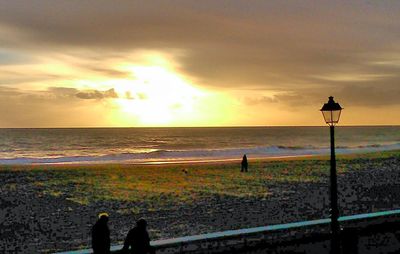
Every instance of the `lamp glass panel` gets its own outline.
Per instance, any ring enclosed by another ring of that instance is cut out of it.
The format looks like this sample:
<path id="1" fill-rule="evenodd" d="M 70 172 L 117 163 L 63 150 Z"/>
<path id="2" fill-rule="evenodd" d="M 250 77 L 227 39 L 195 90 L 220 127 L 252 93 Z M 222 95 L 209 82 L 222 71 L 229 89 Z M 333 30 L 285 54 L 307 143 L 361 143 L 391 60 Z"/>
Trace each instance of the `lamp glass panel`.
<path id="1" fill-rule="evenodd" d="M 338 123 L 338 122 L 340 118 L 341 110 L 334 110 L 330 111 L 331 110 L 327 111 L 322 111 L 322 113 L 324 117 L 326 123 L 330 125 L 334 125 L 334 124 Z"/>
<path id="2" fill-rule="evenodd" d="M 332 111 L 332 119 L 333 123 L 338 123 L 340 118 L 341 110 L 334 110 L 336 111 Z"/>

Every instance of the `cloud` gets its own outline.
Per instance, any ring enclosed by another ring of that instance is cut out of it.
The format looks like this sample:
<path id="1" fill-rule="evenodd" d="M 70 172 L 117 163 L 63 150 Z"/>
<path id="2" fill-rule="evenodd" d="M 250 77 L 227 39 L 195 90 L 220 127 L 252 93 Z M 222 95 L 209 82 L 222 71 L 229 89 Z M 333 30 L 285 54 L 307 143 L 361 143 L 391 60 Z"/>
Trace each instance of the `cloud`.
<path id="1" fill-rule="evenodd" d="M 168 1 L 128 1 L 88 0 L 83 2 L 78 0 L 44 0 L 37 2 L 16 0 L 0 2 L 0 65 L 11 65 L 10 69 L 0 71 L 0 85 L 17 85 L 23 90 L 31 87 L 29 81 L 39 83 L 44 87 L 56 85 L 64 86 L 63 80 L 83 80 L 98 77 L 105 79 L 133 78 L 130 73 L 119 70 L 113 65 L 121 62 L 141 65 L 140 61 L 131 55 L 144 50 L 171 53 L 177 72 L 190 78 L 197 85 L 212 91 L 225 93 L 246 91 L 245 96 L 239 96 L 246 105 L 270 105 L 274 107 L 282 106 L 290 110 L 299 106 L 319 106 L 331 94 L 346 105 L 364 107 L 388 107 L 398 104 L 399 65 L 400 37 L 398 32 L 400 28 L 400 1 L 339 1 L 323 0 L 317 3 L 311 0 L 299 1 L 228 1 L 175 1 L 173 5 Z M 118 96 L 114 90 L 85 90 L 56 88 L 21 95 L 32 99 L 46 97 L 64 101 L 74 100 L 78 103 L 98 103 Z M 16 64 L 38 61 L 51 63 L 51 58 L 66 63 L 65 72 L 53 73 L 47 69 L 36 71 L 29 68 L 11 69 Z M 147 99 L 145 94 L 126 94 L 121 97 L 127 99 Z M 10 96 L 13 91 L 1 91 Z"/>
<path id="2" fill-rule="evenodd" d="M 400 80 L 397 80 L 378 87 L 372 83 L 366 84 L 356 84 L 340 86 L 333 86 L 326 89 L 321 87 L 311 90 L 294 89 L 290 91 L 282 92 L 276 94 L 270 97 L 264 96 L 256 96 L 244 99 L 244 103 L 249 106 L 262 104 L 267 105 L 282 105 L 292 109 L 296 108 L 300 109 L 303 107 L 312 106 L 317 107 L 326 101 L 329 96 L 333 96 L 342 104 L 346 107 L 362 107 L 366 108 L 371 107 L 381 107 L 400 106 L 400 87 L 397 85 Z"/>
<path id="3" fill-rule="evenodd" d="M 95 99 L 99 100 L 104 99 L 110 99 L 119 98 L 118 94 L 116 93 L 114 88 L 109 89 L 104 91 L 96 90 L 80 90 L 75 88 L 67 87 L 50 87 L 44 90 L 28 90 L 9 87 L 0 86 L 0 93 L 2 97 L 11 99 L 17 97 L 24 98 L 27 100 L 59 100 L 57 101 L 64 100 L 68 101 L 82 99 Z"/>
<path id="4" fill-rule="evenodd" d="M 85 69 L 112 77 L 126 77 L 130 74 L 102 66 L 107 58 L 115 56 L 123 57 L 128 52 L 145 49 L 168 51 L 175 49 L 182 49 L 184 53 L 176 58 L 180 65 L 180 71 L 196 79 L 201 85 L 217 88 L 239 88 L 288 89 L 299 86 L 312 86 L 316 79 L 322 87 L 332 81 L 332 75 L 339 78 L 348 73 L 359 73 L 364 80 L 372 75 L 378 76 L 398 74 L 382 66 L 382 73 L 376 71 L 376 66 L 365 64 L 371 62 L 383 62 L 387 59 L 379 57 L 384 53 L 388 55 L 399 50 L 400 38 L 393 32 L 400 28 L 400 19 L 394 19 L 400 12 L 400 4 L 395 2 L 389 4 L 371 3 L 341 3 L 334 1 L 324 1 L 318 4 L 313 1 L 304 1 L 290 4 L 279 1 L 255 1 L 250 4 L 240 1 L 233 1 L 228 5 L 222 2 L 208 1 L 178 1 L 179 4 L 172 5 L 164 1 L 119 1 L 118 5 L 103 0 L 87 1 L 83 4 L 79 1 L 59 1 L 43 0 L 38 8 L 33 8 L 31 1 L 14 1 L 3 3 L 0 9 L 0 24 L 7 33 L 14 33 L 14 36 L 1 36 L 4 45 L 18 48 L 57 51 L 73 54 L 88 60 Z"/>
<path id="5" fill-rule="evenodd" d="M 85 65 L 87 66 L 82 65 L 81 67 L 85 68 L 87 70 L 93 71 L 108 77 L 111 78 L 125 78 L 132 77 L 132 74 L 128 72 L 116 70 L 111 68 L 99 67 L 93 67 L 90 65 Z M 89 63 L 92 64 L 94 63 Z"/>
<path id="6" fill-rule="evenodd" d="M 400 88 L 398 84 L 392 84 L 385 87 L 379 87 L 372 85 L 356 85 L 345 87 L 339 91 L 338 95 L 341 99 L 346 101 L 348 105 L 360 106 L 369 107 L 382 107 L 387 106 L 400 105 Z M 399 80 L 395 82 L 399 82 Z"/>
<path id="7" fill-rule="evenodd" d="M 22 54 L 11 51 L 1 50 L 1 47 L 0 49 L 0 66 L 10 64 L 17 64 L 31 62 L 31 60 L 29 56 L 23 55 Z"/>
<path id="8" fill-rule="evenodd" d="M 82 99 L 97 99 L 114 98 L 118 98 L 118 95 L 113 88 L 110 89 L 105 91 L 91 90 L 93 91 L 80 92 L 76 93 L 76 97 Z"/>
<path id="9" fill-rule="evenodd" d="M 262 104 L 269 104 L 278 102 L 276 97 L 272 96 L 259 96 L 255 97 L 253 96 L 251 97 L 246 97 L 244 98 L 244 102 L 245 104 L 250 106 Z"/>
<path id="10" fill-rule="evenodd" d="M 114 124 L 110 118 L 114 113 L 115 108 L 111 102 L 103 100 L 86 100 L 76 97 L 77 89 L 64 87 L 52 87 L 44 90 L 36 91 L 0 86 L 0 127 L 51 127 L 104 126 L 111 126 Z M 112 96 L 112 89 L 104 91 L 108 96 Z M 133 124 L 136 120 L 132 118 Z"/>
<path id="11" fill-rule="evenodd" d="M 79 94 L 79 90 L 75 88 L 65 87 L 49 87 L 48 89 L 47 87 L 47 92 L 48 92 L 52 95 L 58 98 L 62 97 L 63 98 L 73 98 L 78 92 Z"/>

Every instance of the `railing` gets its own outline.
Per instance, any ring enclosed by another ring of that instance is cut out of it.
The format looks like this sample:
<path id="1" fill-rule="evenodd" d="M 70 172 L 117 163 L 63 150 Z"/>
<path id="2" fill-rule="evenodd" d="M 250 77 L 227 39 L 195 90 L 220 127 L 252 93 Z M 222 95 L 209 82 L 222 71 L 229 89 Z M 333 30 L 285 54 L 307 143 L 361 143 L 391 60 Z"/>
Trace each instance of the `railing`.
<path id="1" fill-rule="evenodd" d="M 196 249 L 207 248 L 225 248 L 229 246 L 249 244 L 250 241 L 255 242 L 265 241 L 272 242 L 292 241 L 295 239 L 299 239 L 310 233 L 316 233 L 325 234 L 329 233 L 330 219 L 322 219 L 274 225 L 218 232 L 166 239 L 151 241 L 151 245 L 155 247 L 159 252 L 166 249 L 175 248 L 174 252 L 179 252 L 192 251 Z M 372 226 L 378 226 L 387 223 L 400 222 L 400 210 L 387 211 L 347 216 L 339 217 L 340 225 L 346 228 L 361 229 Z M 92 253 L 92 249 L 85 249 L 76 251 L 60 252 L 56 254 L 81 254 Z M 117 251 L 121 249 L 123 245 L 116 245 L 111 247 L 111 251 Z"/>

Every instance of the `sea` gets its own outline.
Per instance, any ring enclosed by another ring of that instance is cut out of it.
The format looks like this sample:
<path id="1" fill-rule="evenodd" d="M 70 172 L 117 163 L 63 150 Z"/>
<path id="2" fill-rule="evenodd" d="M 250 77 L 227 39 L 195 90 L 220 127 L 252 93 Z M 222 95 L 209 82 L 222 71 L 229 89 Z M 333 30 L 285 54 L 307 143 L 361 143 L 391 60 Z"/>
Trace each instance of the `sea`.
<path id="1" fill-rule="evenodd" d="M 193 162 L 235 160 L 247 154 L 248 158 L 268 158 L 310 155 L 322 155 L 329 154 L 330 144 L 329 127 L 211 127 L 181 128 L 78 128 L 0 129 L 0 164 L 98 163 L 156 163 Z M 400 126 L 337 126 L 335 129 L 336 145 L 337 154 L 360 153 L 400 149 Z"/>

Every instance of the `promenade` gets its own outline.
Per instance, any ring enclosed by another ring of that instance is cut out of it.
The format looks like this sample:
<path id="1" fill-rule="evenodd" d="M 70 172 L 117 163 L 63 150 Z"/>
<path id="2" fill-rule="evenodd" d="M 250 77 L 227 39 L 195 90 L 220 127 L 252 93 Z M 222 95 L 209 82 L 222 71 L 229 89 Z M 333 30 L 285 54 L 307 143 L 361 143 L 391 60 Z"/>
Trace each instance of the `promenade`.
<path id="1" fill-rule="evenodd" d="M 157 249 L 157 253 L 331 253 L 330 222 L 330 218 L 317 220 L 306 221 L 260 227 L 218 232 L 153 241 L 151 244 Z M 341 238 L 340 243 L 341 253 L 398 253 L 400 250 L 400 242 L 397 240 L 400 235 L 400 210 L 388 211 L 340 217 L 339 221 L 342 227 Z M 60 254 L 80 254 L 91 253 L 90 249 L 57 253 Z M 113 253 L 118 253 L 122 246 L 112 246 Z"/>

